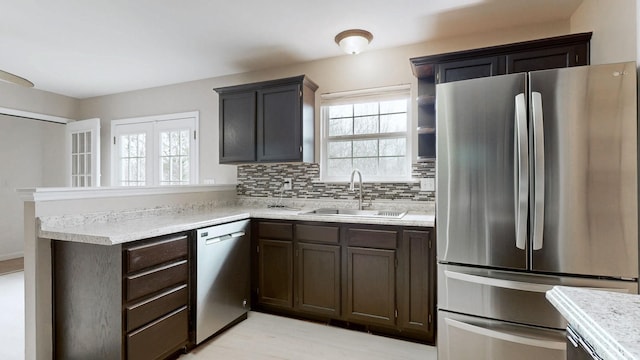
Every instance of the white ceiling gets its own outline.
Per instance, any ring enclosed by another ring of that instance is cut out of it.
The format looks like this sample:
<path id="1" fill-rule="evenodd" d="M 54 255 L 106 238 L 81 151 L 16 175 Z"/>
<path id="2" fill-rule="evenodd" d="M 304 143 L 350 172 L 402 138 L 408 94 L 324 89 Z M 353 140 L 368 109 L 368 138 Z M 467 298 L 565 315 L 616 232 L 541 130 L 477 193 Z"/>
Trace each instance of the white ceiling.
<path id="1" fill-rule="evenodd" d="M 338 32 L 351 28 L 363 28 L 375 34 L 369 51 L 426 41 L 433 39 L 569 18 L 583 0 L 270 0 L 4 0 L 0 0 L 2 19 L 0 25 L 0 68 L 33 81 L 36 88 L 78 98 L 84 98 L 250 71 L 335 56 L 344 56 L 333 39 Z"/>

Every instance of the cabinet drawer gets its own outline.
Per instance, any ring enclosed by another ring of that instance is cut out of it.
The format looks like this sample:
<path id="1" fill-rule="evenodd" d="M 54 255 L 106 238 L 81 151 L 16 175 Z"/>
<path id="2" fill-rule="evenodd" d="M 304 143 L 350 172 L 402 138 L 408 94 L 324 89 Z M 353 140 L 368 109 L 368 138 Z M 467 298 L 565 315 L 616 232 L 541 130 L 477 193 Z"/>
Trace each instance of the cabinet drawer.
<path id="1" fill-rule="evenodd" d="M 186 258 L 188 250 L 188 241 L 186 236 L 179 236 L 160 241 L 133 247 L 125 250 L 125 259 L 128 272 L 134 272 L 149 267 L 167 262 L 175 259 Z"/>
<path id="2" fill-rule="evenodd" d="M 186 283 L 188 278 L 188 267 L 187 260 L 183 260 L 178 262 L 170 264 L 134 275 L 130 275 L 126 277 L 126 299 L 129 301 L 144 296 L 180 283 Z"/>
<path id="3" fill-rule="evenodd" d="M 127 335 L 127 358 L 131 360 L 148 359 L 154 359 L 171 354 L 188 342 L 188 311 L 186 306 L 144 327 L 139 330 Z"/>
<path id="4" fill-rule="evenodd" d="M 302 225 L 296 225 L 296 239 L 299 241 L 308 241 L 328 243 L 336 244 L 339 243 L 339 227 L 335 226 Z"/>
<path id="5" fill-rule="evenodd" d="M 287 240 L 293 240 L 293 225 L 289 223 L 260 222 L 258 231 L 260 238 L 274 239 Z"/>
<path id="6" fill-rule="evenodd" d="M 126 306 L 126 319 L 127 331 L 131 331 L 183 306 L 187 305 L 188 301 L 188 294 L 187 285 L 185 284 L 169 290 L 163 293 L 132 305 Z"/>
<path id="7" fill-rule="evenodd" d="M 398 233 L 396 231 L 369 229 L 360 229 L 352 228 L 347 231 L 348 239 L 348 246 L 387 249 L 396 249 L 397 245 L 397 239 Z"/>

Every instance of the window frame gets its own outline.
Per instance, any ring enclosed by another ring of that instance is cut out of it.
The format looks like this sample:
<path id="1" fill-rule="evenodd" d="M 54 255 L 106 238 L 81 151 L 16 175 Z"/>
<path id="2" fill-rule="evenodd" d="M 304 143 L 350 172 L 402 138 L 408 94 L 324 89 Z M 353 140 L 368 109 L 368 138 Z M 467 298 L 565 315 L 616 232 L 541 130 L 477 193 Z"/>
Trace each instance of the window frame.
<path id="1" fill-rule="evenodd" d="M 401 132 L 355 135 L 351 135 L 332 137 L 332 139 L 358 140 L 371 139 L 379 139 L 405 137 L 406 141 L 404 172 L 402 176 L 373 176 L 363 174 L 363 181 L 368 182 L 406 182 L 411 180 L 412 150 L 412 141 L 414 133 L 412 126 L 411 87 L 409 84 L 342 92 L 321 94 L 320 123 L 320 182 L 344 182 L 349 181 L 349 176 L 328 176 L 328 143 L 330 139 L 329 134 L 329 106 L 342 105 L 403 99 L 407 99 L 407 107 L 406 132 Z"/>
<path id="2" fill-rule="evenodd" d="M 111 124 L 111 133 L 112 137 L 111 148 L 111 186 L 126 187 L 137 187 L 120 184 L 120 178 L 119 145 L 117 141 L 118 136 L 126 133 L 145 132 L 149 135 L 146 144 L 146 173 L 145 186 L 174 186 L 193 185 L 199 183 L 199 111 L 159 115 L 113 120 Z M 179 128 L 188 128 L 190 132 L 189 184 L 172 184 L 160 185 L 161 176 L 160 130 L 176 129 Z"/>

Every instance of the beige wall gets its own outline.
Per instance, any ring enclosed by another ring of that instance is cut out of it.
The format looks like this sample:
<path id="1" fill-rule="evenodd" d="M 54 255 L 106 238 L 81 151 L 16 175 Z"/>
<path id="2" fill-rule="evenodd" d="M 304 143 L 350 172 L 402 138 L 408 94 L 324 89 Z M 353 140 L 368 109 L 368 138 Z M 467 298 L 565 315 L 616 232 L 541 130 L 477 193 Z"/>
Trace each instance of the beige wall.
<path id="1" fill-rule="evenodd" d="M 0 115 L 0 163 L 4 169 L 0 173 L 0 261 L 22 256 L 24 247 L 23 202 L 14 189 L 51 186 L 65 186 L 65 180 L 64 174 L 65 162 L 64 152 L 65 146 L 65 125 L 3 115 Z"/>
<path id="2" fill-rule="evenodd" d="M 596 0 L 584 0 L 580 7 L 575 11 L 570 20 L 570 29 L 572 33 L 592 31 L 591 50 L 591 64 L 601 64 L 636 60 L 636 0 L 614 0 L 610 1 Z"/>
<path id="3" fill-rule="evenodd" d="M 197 110 L 200 111 L 200 180 L 213 178 L 218 183 L 234 183 L 236 179 L 236 166 L 218 165 L 218 95 L 211 89 L 218 87 L 306 74 L 320 86 L 317 92 L 317 105 L 321 93 L 333 92 L 409 83 L 415 92 L 416 80 L 411 71 L 409 58 L 451 51 L 467 49 L 566 34 L 569 32 L 569 21 L 561 21 L 538 25 L 453 38 L 384 50 L 365 52 L 356 56 L 343 56 L 261 71 L 207 79 L 174 85 L 81 100 L 79 114 L 81 118 L 99 117 L 102 121 L 102 177 L 103 185 L 110 185 L 110 122 L 115 119 Z M 417 152 L 415 143 L 413 153 Z"/>
<path id="4" fill-rule="evenodd" d="M 22 256 L 24 250 L 23 211 L 23 204 L 15 191 L 16 188 L 51 186 L 64 186 L 65 165 L 64 150 L 65 133 L 64 125 L 3 115 L 0 115 L 0 165 L 2 169 L 0 176 L 0 260 Z M 0 81 L 0 107 L 73 119 L 77 119 L 80 100 L 32 88 L 27 88 Z"/>

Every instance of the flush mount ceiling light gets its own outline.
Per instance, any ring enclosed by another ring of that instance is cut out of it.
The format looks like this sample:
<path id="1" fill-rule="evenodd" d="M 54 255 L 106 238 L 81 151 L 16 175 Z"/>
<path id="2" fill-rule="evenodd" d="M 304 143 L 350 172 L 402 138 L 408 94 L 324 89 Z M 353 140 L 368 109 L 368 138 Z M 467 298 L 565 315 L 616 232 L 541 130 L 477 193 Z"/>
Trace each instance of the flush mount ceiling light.
<path id="1" fill-rule="evenodd" d="M 373 40 L 373 35 L 369 32 L 365 30 L 357 29 L 349 29 L 351 30 L 346 30 L 336 35 L 335 41 L 346 53 L 351 54 L 357 54 L 364 50 L 364 48 Z"/>
<path id="2" fill-rule="evenodd" d="M 8 72 L 1 70 L 0 71 L 0 81 L 3 81 L 27 87 L 34 87 L 34 84 L 30 81 L 26 79 Z"/>

